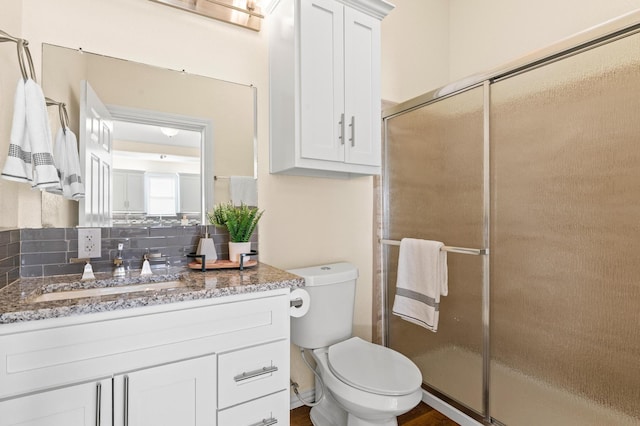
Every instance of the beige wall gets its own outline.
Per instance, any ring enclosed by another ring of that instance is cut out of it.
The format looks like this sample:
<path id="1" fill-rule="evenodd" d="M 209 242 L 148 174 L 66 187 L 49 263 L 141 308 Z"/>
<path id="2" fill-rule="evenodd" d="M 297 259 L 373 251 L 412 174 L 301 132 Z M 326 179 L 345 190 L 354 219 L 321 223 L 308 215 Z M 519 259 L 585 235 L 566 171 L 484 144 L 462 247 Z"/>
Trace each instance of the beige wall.
<path id="1" fill-rule="evenodd" d="M 534 1 L 492 0 L 481 1 L 450 0 L 450 80 L 453 81 L 477 72 L 485 71 L 549 45 L 557 41 L 598 24 L 634 10 L 640 8 L 640 0 L 544 0 Z"/>
<path id="2" fill-rule="evenodd" d="M 464 0 L 391 0 L 397 7 L 382 23 L 382 98 L 394 102 L 402 102 L 473 74 L 484 72 L 551 44 L 578 32 L 636 9 L 640 8 L 640 0 L 567 0 L 563 1 L 545 0 L 534 2 L 503 0 L 472 1 Z"/>
<path id="3" fill-rule="evenodd" d="M 449 6 L 447 1 L 437 0 L 391 0 L 397 7 L 382 21 L 382 61 L 381 68 L 382 82 L 381 91 L 383 99 L 393 102 L 401 102 L 446 84 L 449 80 Z"/>

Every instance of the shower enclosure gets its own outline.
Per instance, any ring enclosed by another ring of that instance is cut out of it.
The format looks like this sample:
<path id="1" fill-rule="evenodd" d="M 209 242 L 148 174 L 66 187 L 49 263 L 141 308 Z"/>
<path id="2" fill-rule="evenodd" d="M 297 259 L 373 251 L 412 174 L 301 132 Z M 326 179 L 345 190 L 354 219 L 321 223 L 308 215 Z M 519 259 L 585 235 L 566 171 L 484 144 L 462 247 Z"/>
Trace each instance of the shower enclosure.
<path id="1" fill-rule="evenodd" d="M 422 371 L 425 389 L 482 422 L 509 425 L 640 425 L 640 24 L 636 23 L 531 63 L 491 75 L 465 88 L 445 88 L 385 111 L 385 165 L 383 177 L 383 269 L 385 300 L 386 344 L 411 358 Z M 399 249 L 393 243 L 405 237 L 439 240 L 450 246 L 478 249 L 448 254 L 449 295 L 441 299 L 438 333 L 433 333 L 390 314 L 394 294 Z"/>

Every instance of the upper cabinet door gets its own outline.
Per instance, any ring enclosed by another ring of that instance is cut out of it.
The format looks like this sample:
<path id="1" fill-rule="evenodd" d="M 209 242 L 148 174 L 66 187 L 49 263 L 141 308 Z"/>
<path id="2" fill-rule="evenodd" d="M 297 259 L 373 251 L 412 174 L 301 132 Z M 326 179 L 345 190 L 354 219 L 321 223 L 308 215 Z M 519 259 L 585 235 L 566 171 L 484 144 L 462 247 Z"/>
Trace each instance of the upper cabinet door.
<path id="1" fill-rule="evenodd" d="M 394 6 L 382 0 L 279 0 L 270 15 L 273 27 L 270 31 L 270 168 L 272 173 L 279 173 L 342 178 L 351 176 L 380 174 L 381 166 L 380 36 L 381 20 Z"/>
<path id="2" fill-rule="evenodd" d="M 300 53 L 301 79 L 301 103 L 300 114 L 303 143 L 301 145 L 301 156 L 305 158 L 336 161 L 344 161 L 344 147 L 342 118 L 344 111 L 344 70 L 343 37 L 343 5 L 333 0 L 301 1 L 301 49 Z"/>
<path id="3" fill-rule="evenodd" d="M 376 166 L 381 166 L 381 151 L 380 147 L 381 129 L 380 72 L 380 21 L 370 16 L 345 6 L 344 20 L 345 70 L 345 142 L 346 152 L 345 159 L 346 163 Z"/>

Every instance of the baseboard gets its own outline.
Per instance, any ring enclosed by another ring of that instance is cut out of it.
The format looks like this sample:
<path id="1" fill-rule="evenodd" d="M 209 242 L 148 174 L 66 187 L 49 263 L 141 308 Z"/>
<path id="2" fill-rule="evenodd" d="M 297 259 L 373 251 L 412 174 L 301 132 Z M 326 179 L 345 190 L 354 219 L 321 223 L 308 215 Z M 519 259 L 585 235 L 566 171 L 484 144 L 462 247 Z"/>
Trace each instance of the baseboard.
<path id="1" fill-rule="evenodd" d="M 436 410 L 440 412 L 455 422 L 463 426 L 482 426 L 482 424 L 454 407 L 450 405 L 423 389 L 423 394 L 422 401 Z"/>
<path id="2" fill-rule="evenodd" d="M 303 392 L 300 392 L 300 396 L 306 401 L 314 401 L 315 397 L 315 390 L 316 389 L 312 388 L 308 390 Z M 290 407 L 290 411 L 296 408 L 298 408 L 304 405 L 294 393 L 291 393 Z"/>

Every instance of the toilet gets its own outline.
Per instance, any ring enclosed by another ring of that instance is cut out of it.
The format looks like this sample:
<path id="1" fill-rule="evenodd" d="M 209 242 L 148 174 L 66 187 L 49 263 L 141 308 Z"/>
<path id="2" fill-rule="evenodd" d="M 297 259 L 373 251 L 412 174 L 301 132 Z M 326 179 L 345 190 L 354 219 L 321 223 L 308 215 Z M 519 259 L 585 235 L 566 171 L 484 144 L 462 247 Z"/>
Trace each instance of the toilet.
<path id="1" fill-rule="evenodd" d="M 347 263 L 336 263 L 289 270 L 305 279 L 305 289 L 310 295 L 309 311 L 303 317 L 291 317 L 291 342 L 299 347 L 310 350 L 316 363 L 316 371 L 324 384 L 324 395 L 319 403 L 311 409 L 310 415 L 313 426 L 397 426 L 397 416 L 411 410 L 422 400 L 421 380 L 421 372 L 411 360 L 396 351 L 352 336 L 352 329 L 355 289 L 358 271 L 354 265 Z M 320 393 L 320 384 L 316 383 L 316 396 Z"/>

